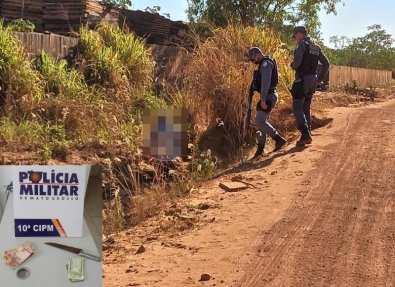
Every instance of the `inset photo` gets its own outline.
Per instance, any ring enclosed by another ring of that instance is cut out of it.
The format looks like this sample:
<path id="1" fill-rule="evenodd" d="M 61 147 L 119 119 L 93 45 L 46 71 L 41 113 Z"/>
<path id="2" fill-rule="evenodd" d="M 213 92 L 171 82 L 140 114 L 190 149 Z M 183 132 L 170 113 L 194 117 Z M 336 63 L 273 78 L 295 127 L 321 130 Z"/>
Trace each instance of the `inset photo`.
<path id="1" fill-rule="evenodd" d="M 0 277 L 2 281 L 1 286 L 8 287 L 30 287 L 34 286 L 49 287 L 83 286 L 90 287 L 102 286 L 102 212 L 101 168 L 97 166 L 0 166 L 0 262 Z"/>

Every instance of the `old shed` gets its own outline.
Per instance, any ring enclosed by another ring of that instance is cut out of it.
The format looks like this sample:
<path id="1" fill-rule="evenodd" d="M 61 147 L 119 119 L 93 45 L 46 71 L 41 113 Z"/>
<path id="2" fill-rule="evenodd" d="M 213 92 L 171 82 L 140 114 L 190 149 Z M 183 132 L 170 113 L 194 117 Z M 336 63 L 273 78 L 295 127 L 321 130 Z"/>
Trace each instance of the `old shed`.
<path id="1" fill-rule="evenodd" d="M 36 32 L 46 32 L 64 35 L 71 35 L 79 30 L 82 25 L 89 25 L 91 28 L 104 19 L 109 22 L 118 24 L 135 33 L 139 36 L 146 38 L 148 43 L 153 44 L 164 44 L 175 38 L 179 38 L 184 36 L 187 29 L 187 25 L 180 21 L 173 21 L 161 15 L 147 12 L 126 10 L 117 8 L 111 5 L 105 5 L 97 1 L 87 0 L 25 0 L 0 0 L 0 16 L 7 21 L 11 21 L 22 18 L 33 22 L 36 26 Z"/>

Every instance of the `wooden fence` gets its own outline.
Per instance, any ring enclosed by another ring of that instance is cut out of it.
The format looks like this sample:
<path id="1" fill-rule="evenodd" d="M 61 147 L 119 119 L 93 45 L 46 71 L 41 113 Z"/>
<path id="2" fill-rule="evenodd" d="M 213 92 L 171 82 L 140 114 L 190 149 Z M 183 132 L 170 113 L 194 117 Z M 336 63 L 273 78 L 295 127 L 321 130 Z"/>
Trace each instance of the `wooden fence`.
<path id="1" fill-rule="evenodd" d="M 332 65 L 327 78 L 324 82 L 329 82 L 330 87 L 342 87 L 347 85 L 351 86 L 355 84 L 359 88 L 391 86 L 392 82 L 392 71 L 378 70 Z M 73 47 L 78 44 L 78 39 L 54 34 L 29 33 L 15 32 L 15 37 L 21 41 L 26 48 L 26 51 L 31 54 L 38 54 L 42 50 L 55 57 L 62 58 L 66 56 L 69 48 Z M 159 53 L 155 50 L 154 54 Z"/>
<path id="2" fill-rule="evenodd" d="M 332 65 L 329 74 L 329 83 L 331 87 L 339 87 L 348 85 L 353 87 L 354 83 L 357 87 L 363 88 L 371 87 L 377 87 L 390 86 L 392 82 L 392 71 L 378 70 L 368 69 L 352 67 L 342 66 L 336 66 Z"/>
<path id="3" fill-rule="evenodd" d="M 76 38 L 61 36 L 62 35 L 51 34 L 31 33 L 15 32 L 14 34 L 17 39 L 20 40 L 25 47 L 26 51 L 30 54 L 37 55 L 43 50 L 50 55 L 58 58 L 62 58 L 66 56 L 69 48 L 70 48 L 78 44 L 78 39 Z"/>

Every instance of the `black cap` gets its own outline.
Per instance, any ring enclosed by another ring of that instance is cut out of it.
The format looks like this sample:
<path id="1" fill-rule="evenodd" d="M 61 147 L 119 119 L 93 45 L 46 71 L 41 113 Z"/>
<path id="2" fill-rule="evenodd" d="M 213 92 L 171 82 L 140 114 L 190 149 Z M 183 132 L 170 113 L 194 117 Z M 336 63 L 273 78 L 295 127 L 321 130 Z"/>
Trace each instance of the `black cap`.
<path id="1" fill-rule="evenodd" d="M 300 32 L 305 34 L 306 36 L 308 33 L 307 28 L 304 26 L 298 26 L 294 28 L 293 36 L 291 37 L 295 38 L 296 34 Z"/>
<path id="2" fill-rule="evenodd" d="M 263 54 L 260 48 L 256 47 L 253 47 L 249 49 L 248 54 L 248 58 L 250 59 L 257 54 L 263 55 Z"/>

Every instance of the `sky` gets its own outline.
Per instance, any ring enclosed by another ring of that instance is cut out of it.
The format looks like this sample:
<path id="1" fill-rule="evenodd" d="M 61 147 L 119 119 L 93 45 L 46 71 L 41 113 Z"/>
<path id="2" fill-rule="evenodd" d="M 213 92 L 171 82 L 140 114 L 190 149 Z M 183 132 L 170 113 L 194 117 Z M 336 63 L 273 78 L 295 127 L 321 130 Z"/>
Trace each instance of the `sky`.
<path id="1" fill-rule="evenodd" d="M 352 38 L 366 35 L 367 27 L 376 24 L 381 24 L 387 32 L 395 36 L 395 18 L 394 14 L 395 8 L 395 0 L 342 0 L 346 5 L 339 4 L 337 9 L 338 11 L 337 15 L 327 15 L 324 13 L 320 13 L 320 19 L 322 23 L 321 32 L 325 44 L 331 46 L 329 42 L 329 38 L 334 35 L 345 36 Z M 143 10 L 148 6 L 161 6 L 161 13 L 169 13 L 172 20 L 186 20 L 185 10 L 187 9 L 187 0 L 134 0 L 132 9 L 136 10 L 138 9 Z"/>

